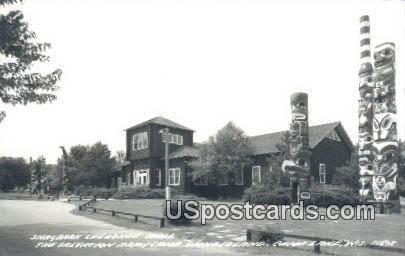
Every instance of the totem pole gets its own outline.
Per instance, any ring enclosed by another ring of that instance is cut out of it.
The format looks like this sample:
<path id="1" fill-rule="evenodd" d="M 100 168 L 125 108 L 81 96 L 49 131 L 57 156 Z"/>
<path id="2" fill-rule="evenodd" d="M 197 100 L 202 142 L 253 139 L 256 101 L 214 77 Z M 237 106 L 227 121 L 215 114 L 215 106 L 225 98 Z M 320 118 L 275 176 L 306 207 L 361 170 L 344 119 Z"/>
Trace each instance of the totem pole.
<path id="1" fill-rule="evenodd" d="M 374 69 L 371 63 L 370 36 L 369 16 L 362 16 L 360 19 L 360 30 L 361 64 L 359 72 L 359 91 L 360 95 L 359 106 L 359 139 L 358 160 L 360 171 L 360 183 L 361 187 L 359 191 L 360 195 L 364 201 L 376 202 L 380 212 L 387 212 L 390 207 L 394 205 L 394 211 L 400 211 L 397 189 L 398 165 L 398 143 L 397 139 L 395 89 L 395 45 L 392 43 L 384 43 L 376 46 L 374 50 Z"/>
<path id="2" fill-rule="evenodd" d="M 290 175 L 292 188 L 297 188 L 297 200 L 309 198 L 309 193 L 310 161 L 311 153 L 309 149 L 308 122 L 308 95 L 305 93 L 293 93 L 290 99 L 292 118 L 289 131 L 289 147 L 290 159 L 283 162 L 282 166 L 282 170 Z"/>
<path id="3" fill-rule="evenodd" d="M 373 185 L 374 199 L 379 203 L 392 203 L 397 204 L 399 199 L 397 191 L 398 163 L 398 143 L 397 138 L 396 115 L 397 112 L 395 98 L 395 45 L 392 43 L 383 43 L 375 47 L 374 52 L 374 72 L 373 76 L 374 84 L 374 126 L 373 135 L 374 141 L 372 145 L 374 160 L 374 168 Z"/>
<path id="4" fill-rule="evenodd" d="M 360 19 L 360 47 L 361 51 L 360 56 L 359 85 L 359 95 L 360 93 L 358 116 L 359 114 L 359 138 L 358 161 L 360 172 L 360 188 L 359 193 L 363 200 L 366 201 L 373 198 L 373 191 L 372 187 L 374 171 L 372 150 L 373 136 L 373 121 L 374 83 L 372 78 L 373 72 L 373 68 L 371 62 L 370 33 L 369 16 L 362 16 Z"/>

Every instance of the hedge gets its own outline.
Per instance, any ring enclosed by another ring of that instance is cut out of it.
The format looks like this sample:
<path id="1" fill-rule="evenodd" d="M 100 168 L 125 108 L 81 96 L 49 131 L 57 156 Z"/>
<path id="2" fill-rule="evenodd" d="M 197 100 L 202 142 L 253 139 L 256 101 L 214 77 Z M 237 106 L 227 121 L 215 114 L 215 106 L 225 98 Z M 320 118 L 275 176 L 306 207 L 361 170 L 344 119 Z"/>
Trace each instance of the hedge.
<path id="1" fill-rule="evenodd" d="M 326 207 L 332 204 L 341 205 L 348 204 L 355 205 L 360 203 L 360 198 L 357 191 L 354 190 L 345 186 L 335 185 L 317 185 L 315 184 L 310 187 L 309 191 L 311 195 L 310 199 L 303 201 L 307 204 L 315 204 L 321 207 Z M 243 199 L 250 202 L 254 204 L 261 204 L 265 205 L 272 204 L 272 205 L 289 204 L 291 203 L 290 196 L 291 198 L 291 189 L 286 187 L 282 187 L 268 188 L 264 186 L 252 186 L 252 187 L 245 189 L 245 194 Z"/>
<path id="2" fill-rule="evenodd" d="M 276 205 L 285 204 L 289 204 L 291 203 L 290 198 L 290 189 L 288 188 L 283 187 L 279 187 L 272 189 L 272 190 L 264 186 L 253 186 L 246 189 L 245 189 L 244 193 L 243 200 L 248 201 L 249 201 L 253 204 L 262 204 L 266 205 L 269 204 Z"/>
<path id="3" fill-rule="evenodd" d="M 156 189 L 148 188 L 125 188 L 127 189 L 122 189 L 122 190 L 115 193 L 112 197 L 115 199 L 164 199 L 165 197 L 165 193 L 164 189 L 160 189 L 154 188 Z"/>
<path id="4" fill-rule="evenodd" d="M 75 194 L 76 194 L 88 197 L 91 196 L 95 196 L 98 198 L 110 198 L 114 195 L 113 194 L 117 192 L 117 190 L 116 188 L 96 187 L 92 188 L 80 186 L 75 189 Z"/>

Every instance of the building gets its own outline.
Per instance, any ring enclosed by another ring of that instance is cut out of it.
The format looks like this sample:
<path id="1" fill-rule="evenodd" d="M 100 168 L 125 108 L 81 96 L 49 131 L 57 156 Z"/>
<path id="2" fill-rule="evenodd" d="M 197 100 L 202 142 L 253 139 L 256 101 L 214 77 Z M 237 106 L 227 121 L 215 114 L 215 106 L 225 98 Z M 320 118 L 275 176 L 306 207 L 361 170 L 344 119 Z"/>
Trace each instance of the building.
<path id="1" fill-rule="evenodd" d="M 169 150 L 169 175 L 168 184 L 176 191 L 180 193 L 193 193 L 209 197 L 217 197 L 232 190 L 234 195 L 241 195 L 244 189 L 254 184 L 260 184 L 263 174 L 271 171 L 271 156 L 280 153 L 276 146 L 285 131 L 254 136 L 250 137 L 250 142 L 255 153 L 251 157 L 253 166 L 247 166 L 236 172 L 234 177 L 218 177 L 218 183 L 213 185 L 205 179 L 192 180 L 192 169 L 188 164 L 191 159 L 198 157 L 198 144 L 193 141 L 193 130 L 184 126 L 162 117 L 157 117 L 126 129 L 126 164 L 123 168 L 120 180 L 128 186 L 138 187 L 161 188 L 165 187 L 164 158 L 164 144 L 162 140 L 162 130 L 167 127 L 172 135 Z M 353 149 L 353 144 L 340 122 L 336 122 L 309 127 L 309 142 L 312 153 L 311 160 L 311 181 L 327 184 L 331 183 L 332 177 L 336 168 L 347 164 L 350 160 Z"/>

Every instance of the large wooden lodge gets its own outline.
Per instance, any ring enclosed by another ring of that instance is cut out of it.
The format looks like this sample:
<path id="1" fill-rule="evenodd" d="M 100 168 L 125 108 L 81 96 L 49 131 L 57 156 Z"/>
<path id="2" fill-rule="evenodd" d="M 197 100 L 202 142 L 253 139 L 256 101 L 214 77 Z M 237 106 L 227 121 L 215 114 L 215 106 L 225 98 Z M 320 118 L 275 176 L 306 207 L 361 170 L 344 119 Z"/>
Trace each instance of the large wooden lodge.
<path id="1" fill-rule="evenodd" d="M 162 140 L 162 129 L 167 128 L 172 135 L 169 150 L 169 177 L 168 182 L 172 189 L 180 193 L 192 193 L 208 197 L 217 197 L 223 194 L 227 194 L 230 189 L 236 194 L 241 194 L 245 188 L 262 182 L 262 176 L 267 172 L 271 172 L 271 156 L 280 153 L 276 146 L 285 131 L 248 137 L 255 154 L 251 156 L 252 165 L 239 170 L 231 177 L 223 176 L 218 178 L 214 184 L 203 178 L 194 180 L 192 175 L 193 169 L 188 165 L 189 161 L 198 156 L 198 148 L 200 144 L 194 142 L 193 138 L 194 130 L 162 117 L 157 117 L 126 129 L 126 163 L 118 175 L 117 186 L 129 186 L 138 187 L 161 188 L 165 187 L 164 158 L 165 146 Z M 353 149 L 353 145 L 345 130 L 340 122 L 334 122 L 309 127 L 309 142 L 312 153 L 311 160 L 311 181 L 317 183 L 330 184 L 336 168 L 347 164 L 350 160 Z"/>

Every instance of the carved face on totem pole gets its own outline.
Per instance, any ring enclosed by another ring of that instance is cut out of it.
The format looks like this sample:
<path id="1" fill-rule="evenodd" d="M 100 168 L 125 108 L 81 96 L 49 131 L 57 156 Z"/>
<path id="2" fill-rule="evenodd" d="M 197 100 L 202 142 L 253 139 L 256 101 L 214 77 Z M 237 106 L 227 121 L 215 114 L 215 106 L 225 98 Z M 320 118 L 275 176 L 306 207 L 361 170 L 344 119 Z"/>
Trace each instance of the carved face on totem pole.
<path id="1" fill-rule="evenodd" d="M 296 93 L 291 96 L 290 103 L 291 101 L 291 106 L 292 120 L 307 120 L 308 106 L 308 98 L 307 94 L 303 93 Z"/>
<path id="2" fill-rule="evenodd" d="M 310 151 L 306 150 L 301 150 L 299 151 L 295 151 L 294 153 L 290 152 L 290 160 L 287 160 L 283 162 L 282 167 L 283 171 L 291 175 L 296 176 L 307 176 L 310 165 L 310 155 L 311 155 Z"/>
<path id="3" fill-rule="evenodd" d="M 395 69 L 394 65 L 395 61 L 395 45 L 391 43 L 385 43 L 376 47 L 376 50 L 374 54 L 375 65 L 375 69 L 373 75 L 373 80 L 375 81 L 375 85 L 374 92 L 375 96 L 374 103 L 375 113 L 378 114 L 387 112 L 396 113 L 395 94 Z"/>
<path id="4" fill-rule="evenodd" d="M 374 169 L 373 184 L 372 182 L 375 201 L 383 202 L 390 200 L 392 196 L 396 195 L 396 183 L 398 172 L 398 151 L 396 114 L 395 89 L 395 45 L 391 43 L 385 43 L 375 47 L 374 60 L 374 67 L 373 79 L 375 83 L 374 92 L 374 102 L 373 137 L 374 141 L 372 147 Z"/>
<path id="5" fill-rule="evenodd" d="M 397 132 L 396 123 L 395 118 L 396 120 L 396 115 L 392 113 L 388 112 L 384 112 L 386 113 L 375 114 L 374 118 L 373 127 L 374 125 L 373 136 L 375 141 L 384 140 L 397 140 Z"/>
<path id="6" fill-rule="evenodd" d="M 386 142 L 377 143 L 373 144 L 374 167 L 373 186 L 374 195 L 376 200 L 380 200 L 384 201 L 389 199 L 390 194 L 395 192 L 396 188 L 396 182 L 398 171 L 397 161 L 398 153 L 398 143 L 395 141 L 384 141 Z"/>

